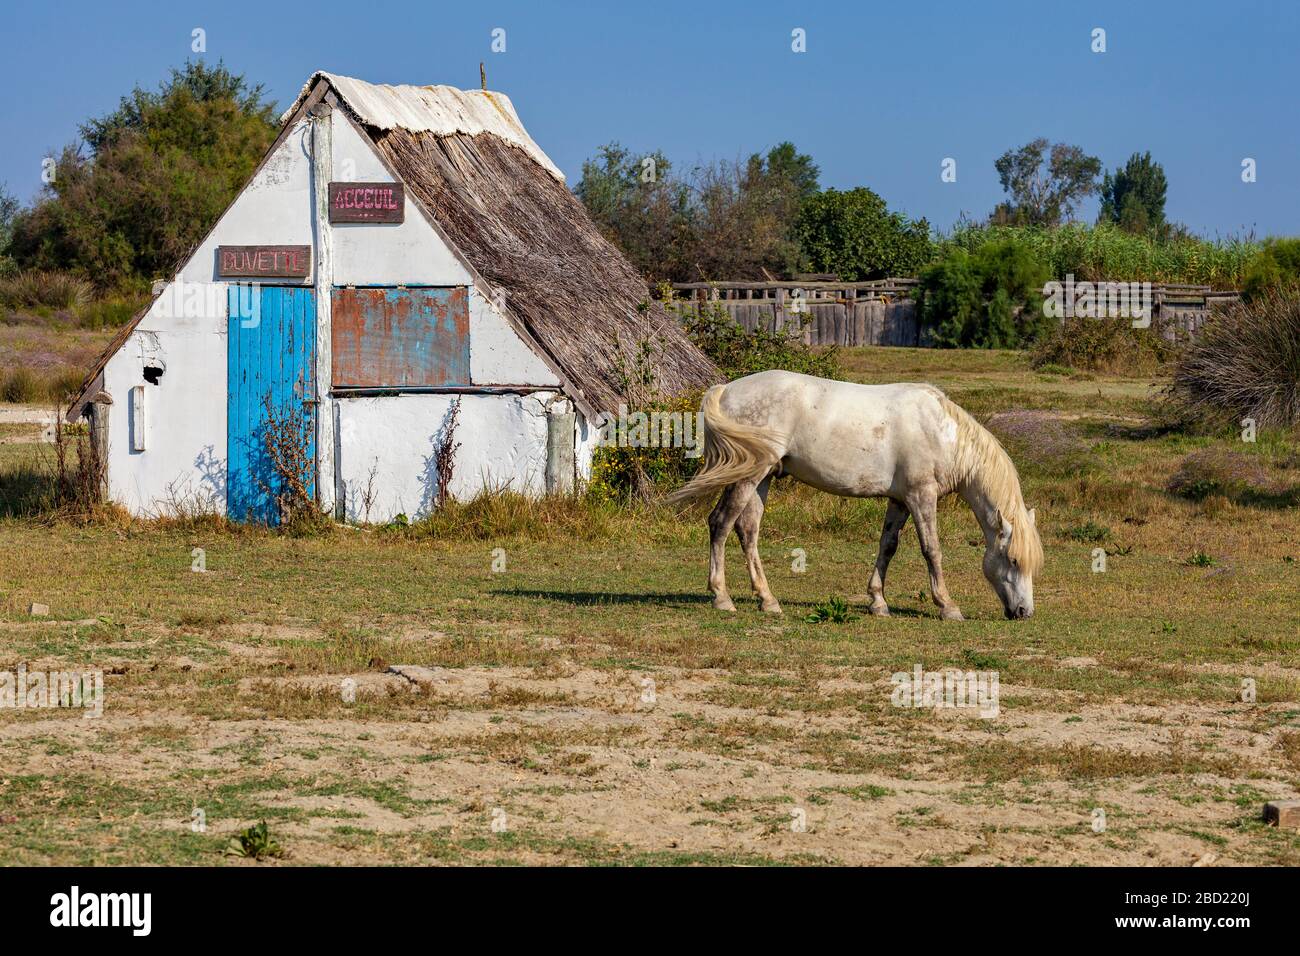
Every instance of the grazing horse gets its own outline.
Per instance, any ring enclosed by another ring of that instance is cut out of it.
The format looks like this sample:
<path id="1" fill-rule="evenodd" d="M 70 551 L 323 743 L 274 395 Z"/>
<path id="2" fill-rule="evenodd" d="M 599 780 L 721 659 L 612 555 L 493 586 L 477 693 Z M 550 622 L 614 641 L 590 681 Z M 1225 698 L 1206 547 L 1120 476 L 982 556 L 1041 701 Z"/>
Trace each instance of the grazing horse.
<path id="1" fill-rule="evenodd" d="M 937 500 L 954 491 L 969 504 L 985 535 L 984 573 L 1010 619 L 1030 617 L 1034 611 L 1032 582 L 1044 559 L 1033 510 L 1026 510 L 1016 469 L 997 439 L 939 389 L 925 384 L 861 385 L 778 370 L 757 373 L 707 390 L 702 402 L 705 441 L 703 469 L 669 499 L 670 503 L 722 492 L 710 517 L 711 553 L 708 585 L 717 609 L 735 611 L 725 580 L 725 543 L 735 527 L 762 610 L 780 614 L 781 607 L 769 590 L 758 550 L 759 530 L 770 482 L 773 476 L 788 475 L 823 491 L 847 497 L 885 497 L 889 500 L 870 589 L 871 613 L 884 617 L 890 613 L 883 593 L 886 573 L 909 515 L 914 519 L 922 553 L 928 565 L 932 596 L 943 619 L 963 619 L 944 582 L 936 518 Z"/>

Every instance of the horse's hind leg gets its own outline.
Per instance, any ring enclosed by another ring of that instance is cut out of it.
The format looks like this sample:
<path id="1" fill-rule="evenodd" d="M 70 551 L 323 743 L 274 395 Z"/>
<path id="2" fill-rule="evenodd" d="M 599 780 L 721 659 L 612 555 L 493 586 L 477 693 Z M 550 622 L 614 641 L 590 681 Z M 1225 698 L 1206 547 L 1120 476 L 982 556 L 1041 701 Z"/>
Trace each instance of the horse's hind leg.
<path id="1" fill-rule="evenodd" d="M 933 495 L 925 495 L 909 502 L 909 508 L 913 515 L 922 551 L 928 566 L 933 600 L 940 610 L 941 618 L 947 620 L 963 620 L 963 615 L 948 593 L 941 569 L 941 553 L 936 519 L 937 497 Z"/>
<path id="2" fill-rule="evenodd" d="M 884 594 L 884 581 L 890 563 L 896 552 L 900 534 L 908 519 L 909 513 L 906 506 L 890 498 L 883 524 L 878 553 L 869 588 L 869 594 L 871 599 L 870 612 L 877 616 L 889 616 L 889 609 Z"/>
<path id="3" fill-rule="evenodd" d="M 770 481 L 770 476 L 759 483 L 736 522 L 736 531 L 744 551 L 752 586 L 758 597 L 762 612 L 781 613 L 780 604 L 770 592 L 758 549 L 759 532 Z"/>
<path id="4" fill-rule="evenodd" d="M 714 596 L 714 607 L 720 610 L 734 611 L 735 607 L 727 588 L 725 573 L 725 555 L 726 541 L 754 491 L 756 483 L 749 481 L 737 483 L 725 489 L 709 518 L 711 545 L 708 586 Z"/>

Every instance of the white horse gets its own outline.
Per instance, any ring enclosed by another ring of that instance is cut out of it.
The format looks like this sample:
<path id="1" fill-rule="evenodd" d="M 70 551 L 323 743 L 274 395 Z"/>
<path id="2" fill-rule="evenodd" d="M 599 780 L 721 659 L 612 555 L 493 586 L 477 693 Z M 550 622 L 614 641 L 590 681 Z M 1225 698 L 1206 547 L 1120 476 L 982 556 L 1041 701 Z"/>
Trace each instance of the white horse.
<path id="1" fill-rule="evenodd" d="M 1016 469 L 997 439 L 939 389 L 925 384 L 860 385 L 783 371 L 766 371 L 711 388 L 702 400 L 705 441 L 703 469 L 686 485 L 668 498 L 672 502 L 723 492 L 709 519 L 711 554 L 708 584 L 717 609 L 735 611 L 724 577 L 725 542 L 734 526 L 744 551 L 753 588 L 764 611 L 780 613 L 781 607 L 769 590 L 758 551 L 759 529 L 771 478 L 785 473 L 811 486 L 840 496 L 889 498 L 875 569 L 870 582 L 871 614 L 888 616 L 884 579 L 909 513 L 914 518 L 921 549 L 928 565 L 932 595 L 943 619 L 963 619 L 944 582 L 936 520 L 937 501 L 953 491 L 967 502 L 983 530 L 986 546 L 982 567 L 1008 618 L 1027 618 L 1033 614 L 1033 578 L 1044 561 L 1033 510 L 1026 510 Z"/>

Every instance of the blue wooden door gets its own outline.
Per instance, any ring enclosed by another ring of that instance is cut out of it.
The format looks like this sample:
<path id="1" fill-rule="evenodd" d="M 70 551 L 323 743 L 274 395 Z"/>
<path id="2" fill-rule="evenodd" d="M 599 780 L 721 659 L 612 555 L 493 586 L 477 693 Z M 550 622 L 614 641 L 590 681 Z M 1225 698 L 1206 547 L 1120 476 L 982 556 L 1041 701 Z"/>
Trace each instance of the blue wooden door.
<path id="1" fill-rule="evenodd" d="M 316 315 L 313 288 L 239 285 L 229 288 L 228 363 L 228 443 L 227 514 L 234 520 L 277 524 L 280 517 L 277 499 L 287 494 L 294 473 L 314 500 L 316 476 L 316 414 L 315 391 Z M 291 455 L 275 454 L 267 447 L 270 439 L 283 450 L 287 438 Z"/>

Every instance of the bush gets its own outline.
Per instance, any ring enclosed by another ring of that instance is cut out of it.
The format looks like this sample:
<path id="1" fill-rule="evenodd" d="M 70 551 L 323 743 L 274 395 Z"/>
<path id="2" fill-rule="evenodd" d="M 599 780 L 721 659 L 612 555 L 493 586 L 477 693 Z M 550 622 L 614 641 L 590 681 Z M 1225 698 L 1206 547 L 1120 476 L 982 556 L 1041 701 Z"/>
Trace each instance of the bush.
<path id="1" fill-rule="evenodd" d="M 1265 297 L 1270 293 L 1295 294 L 1300 293 L 1300 238 L 1266 240 L 1262 250 L 1251 262 L 1246 271 L 1242 286 L 1243 296 L 1249 300 L 1257 300 Z"/>
<path id="2" fill-rule="evenodd" d="M 83 381 L 82 372 L 65 367 L 46 370 L 40 376 L 24 365 L 8 370 L 0 379 L 0 402 L 32 404 L 43 402 L 64 402 L 78 391 Z"/>
<path id="3" fill-rule="evenodd" d="M 1252 419 L 1258 428 L 1278 427 L 1291 428 L 1300 422 L 1300 299 L 1270 293 L 1266 297 L 1237 305 L 1211 318 L 1196 337 L 1181 350 L 1172 382 L 1164 392 L 1176 412 L 1186 419 L 1210 425 L 1238 424 L 1244 419 Z"/>
<path id="4" fill-rule="evenodd" d="M 9 371 L 0 382 L 0 400 L 9 403 L 33 403 L 45 397 L 45 391 L 40 382 L 30 369 L 23 367 L 17 367 Z"/>
<path id="5" fill-rule="evenodd" d="M 1213 242 L 1182 234 L 1166 240 L 1126 232 L 1111 224 L 1086 225 L 1071 222 L 1058 228 L 994 225 L 962 225 L 937 244 L 940 259 L 960 248 L 972 253 L 987 244 L 1014 238 L 1031 247 L 1037 259 L 1044 263 L 1052 277 L 1061 279 L 1072 273 L 1078 281 L 1139 281 L 1204 284 L 1219 289 L 1240 288 L 1249 262 L 1259 253 L 1262 244 L 1249 239 L 1232 238 Z"/>
<path id="6" fill-rule="evenodd" d="M 93 286 L 83 279 L 60 271 L 26 270 L 0 281 L 0 303 L 11 308 L 37 308 L 44 307 L 67 310 L 81 308 L 90 302 L 93 292 Z"/>
<path id="7" fill-rule="evenodd" d="M 1162 336 L 1157 323 L 1147 328 L 1134 328 L 1130 319 L 1093 319 L 1076 317 L 1062 320 L 1038 340 L 1031 355 L 1031 366 L 1041 371 L 1055 370 L 1060 367 L 1115 374 L 1139 374 L 1149 372 L 1172 360 L 1178 349 Z"/>
<path id="8" fill-rule="evenodd" d="M 675 305 L 690 340 L 707 355 L 729 379 L 771 369 L 780 369 L 828 378 L 838 377 L 840 373 L 837 348 L 815 349 L 808 345 L 788 326 L 780 332 L 770 332 L 762 328 L 749 331 L 734 320 L 722 304 L 706 303 L 699 306 Z"/>
<path id="9" fill-rule="evenodd" d="M 846 281 L 862 281 L 887 277 L 913 275 L 932 257 L 933 251 L 927 220 L 908 221 L 902 214 L 889 212 L 884 200 L 870 189 L 859 188 L 847 191 L 829 189 L 813 195 L 803 203 L 793 232 L 813 271 L 836 274 Z"/>
<path id="10" fill-rule="evenodd" d="M 98 448 L 92 439 L 88 428 L 83 424 L 65 425 L 63 413 L 68 410 L 63 406 L 55 422 L 54 458 L 55 462 L 55 504 L 65 515 L 92 519 L 104 505 L 103 494 L 106 475 L 106 462 L 101 459 Z"/>
<path id="11" fill-rule="evenodd" d="M 649 501 L 655 497 L 655 489 L 665 490 L 678 487 L 695 475 L 702 457 L 687 457 L 685 447 L 650 447 L 629 442 L 627 432 L 614 421 L 608 427 L 612 441 L 595 448 L 588 494 L 601 501 L 622 502 L 633 500 Z M 649 408 L 633 411 L 672 416 L 674 428 L 689 415 L 693 424 L 690 434 L 696 448 L 702 450 L 703 438 L 698 417 L 701 396 L 694 395 L 651 404 Z"/>
<path id="12" fill-rule="evenodd" d="M 583 163 L 581 178 L 573 190 L 601 230 L 649 281 L 687 281 L 702 278 L 727 279 L 762 278 L 764 271 L 783 273 L 799 269 L 799 250 L 791 235 L 802 202 L 817 191 L 818 168 L 811 158 L 786 141 L 763 154 L 753 154 L 745 161 L 716 160 L 687 167 L 690 172 L 680 173 L 660 151 L 636 155 L 614 142 L 600 148 L 596 157 Z"/>
<path id="13" fill-rule="evenodd" d="M 1049 274 L 1028 245 L 1012 238 L 980 246 L 973 255 L 960 248 L 922 272 L 917 298 L 921 323 L 931 329 L 935 343 L 943 347 L 1020 348 L 1033 342 L 1053 321 L 1043 314 L 1043 288 Z"/>

